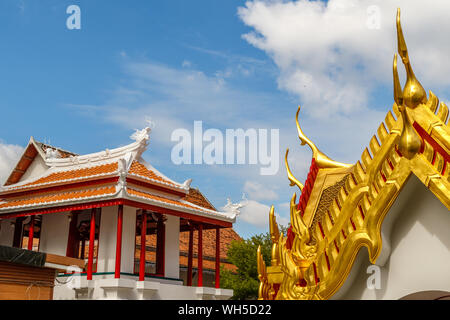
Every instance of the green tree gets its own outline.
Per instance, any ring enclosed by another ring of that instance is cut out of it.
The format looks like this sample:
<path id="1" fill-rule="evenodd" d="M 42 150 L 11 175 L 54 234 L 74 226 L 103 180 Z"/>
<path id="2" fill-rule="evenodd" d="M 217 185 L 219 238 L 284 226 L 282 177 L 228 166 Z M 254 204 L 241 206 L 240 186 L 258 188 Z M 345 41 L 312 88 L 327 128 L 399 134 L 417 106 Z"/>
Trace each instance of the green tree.
<path id="1" fill-rule="evenodd" d="M 237 271 L 233 271 L 221 269 L 221 286 L 224 288 L 234 289 L 234 294 L 233 299 L 240 300 L 246 300 L 257 299 L 258 295 L 259 280 L 257 270 L 256 258 L 258 246 L 261 246 L 261 250 L 266 266 L 270 266 L 272 242 L 269 233 L 263 233 L 244 240 L 236 241 L 232 241 L 228 250 L 227 257 L 230 262 L 237 267 Z M 281 226 L 280 230 L 284 235 L 286 232 L 286 228 Z"/>

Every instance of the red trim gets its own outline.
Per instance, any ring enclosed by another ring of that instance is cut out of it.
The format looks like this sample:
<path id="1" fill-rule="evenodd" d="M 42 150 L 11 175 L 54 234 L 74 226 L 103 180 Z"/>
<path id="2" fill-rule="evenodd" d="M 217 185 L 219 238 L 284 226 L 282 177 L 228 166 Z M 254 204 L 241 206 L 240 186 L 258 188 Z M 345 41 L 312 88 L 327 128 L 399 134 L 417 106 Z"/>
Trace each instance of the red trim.
<path id="1" fill-rule="evenodd" d="M 339 250 L 340 251 L 338 246 L 336 242 L 336 240 L 334 240 L 334 244 L 338 254 L 339 254 Z"/>
<path id="2" fill-rule="evenodd" d="M 215 270 L 215 288 L 220 288 L 220 229 L 218 226 L 216 229 L 216 251 Z"/>
<path id="3" fill-rule="evenodd" d="M 115 278 L 120 278 L 121 262 L 122 237 L 123 216 L 123 205 L 119 205 L 118 208 L 117 232 L 116 246 L 115 267 Z"/>
<path id="4" fill-rule="evenodd" d="M 20 189 L 16 191 L 17 190 L 9 190 L 4 193 L 0 193 L 1 198 L 8 198 L 17 197 L 29 194 L 38 194 L 47 192 L 67 190 L 67 189 L 76 188 L 95 185 L 103 184 L 114 183 L 118 181 L 118 177 L 109 177 L 111 178 L 106 178 L 86 181 L 76 182 L 48 187 L 38 187 L 40 186 L 34 187 L 30 186 L 27 190 Z"/>
<path id="5" fill-rule="evenodd" d="M 167 214 L 195 221 L 209 224 L 216 225 L 227 228 L 232 227 L 232 223 L 215 219 L 182 212 L 177 211 L 170 209 L 159 207 L 152 205 L 146 204 L 131 200 L 123 199 L 123 204 L 126 205 L 151 211 L 163 214 Z"/>
<path id="6" fill-rule="evenodd" d="M 198 227 L 198 260 L 197 258 L 198 264 L 198 281 L 197 286 L 202 288 L 203 284 L 203 234 L 202 236 L 203 230 L 203 226 L 201 223 Z"/>
<path id="7" fill-rule="evenodd" d="M 324 254 L 326 259 L 327 267 L 327 268 L 329 272 L 331 268 L 330 265 L 329 258 L 326 252 L 326 250 L 324 250 Z"/>
<path id="8" fill-rule="evenodd" d="M 323 239 L 324 237 L 325 239 L 325 235 L 323 229 L 323 228 L 320 222 L 318 222 L 318 225 Z"/>
<path id="9" fill-rule="evenodd" d="M 421 137 L 425 140 L 432 146 L 434 150 L 440 153 L 445 160 L 445 162 L 450 162 L 450 154 L 447 153 L 442 146 L 423 129 L 417 122 L 414 122 L 413 126 Z"/>
<path id="10" fill-rule="evenodd" d="M 383 180 L 385 183 L 387 180 L 387 179 L 381 170 L 380 169 L 380 173 Z"/>
<path id="11" fill-rule="evenodd" d="M 27 249 L 31 251 L 33 248 L 34 231 L 35 217 L 36 216 L 32 216 L 31 219 L 29 228 L 28 243 L 28 247 Z"/>
<path id="12" fill-rule="evenodd" d="M 76 210 L 84 210 L 94 208 L 119 205 L 124 203 L 124 199 L 116 199 L 112 200 L 98 201 L 84 204 L 80 204 L 64 206 L 49 208 L 40 209 L 27 211 L 22 211 L 17 213 L 5 214 L 0 214 L 0 219 L 6 219 L 16 217 L 21 217 L 33 215 L 37 215 L 54 213 L 61 212 Z"/>
<path id="13" fill-rule="evenodd" d="M 152 189 L 162 191 L 176 195 L 182 197 L 186 196 L 187 194 L 186 192 L 178 191 L 172 189 L 168 187 L 166 189 L 166 187 L 154 184 L 151 182 L 143 181 L 132 178 L 127 177 L 126 179 L 127 183 L 133 184 L 139 186 L 141 186 Z"/>
<path id="14" fill-rule="evenodd" d="M 394 167 L 391 161 L 389 160 L 391 159 L 387 159 L 387 161 L 392 171 L 393 169 L 394 171 Z"/>
<path id="15" fill-rule="evenodd" d="M 292 230 L 292 226 L 288 228 L 287 233 L 287 238 L 285 246 L 289 251 L 292 248 L 293 242 L 295 235 L 293 231 Z"/>
<path id="16" fill-rule="evenodd" d="M 192 286 L 192 274 L 193 254 L 193 239 L 194 233 L 193 228 L 191 225 L 189 232 L 189 243 L 188 262 L 188 267 L 187 282 L 187 286 Z"/>
<path id="17" fill-rule="evenodd" d="M 92 208 L 91 211 L 90 231 L 89 250 L 88 262 L 87 275 L 87 280 L 92 280 L 93 257 L 94 252 L 95 232 L 95 218 L 96 208 Z"/>
<path id="18" fill-rule="evenodd" d="M 142 221 L 141 224 L 141 239 L 140 260 L 140 266 L 139 277 L 139 281 L 144 281 L 145 279 L 145 272 L 146 252 L 146 241 L 147 221 L 147 212 L 143 209 L 141 216 Z"/>
<path id="19" fill-rule="evenodd" d="M 364 221 L 365 218 L 365 215 L 364 214 L 361 206 L 359 205 L 358 207 L 361 215 Z"/>
<path id="20" fill-rule="evenodd" d="M 354 230 L 356 230 L 356 227 L 351 217 L 350 216 L 350 221 Z"/>
<path id="21" fill-rule="evenodd" d="M 302 211 L 301 212 L 302 217 L 303 215 L 305 210 L 311 193 L 314 186 L 315 180 L 317 176 L 319 169 L 317 166 L 314 158 L 312 158 L 310 168 L 303 190 L 299 199 L 298 206 L 298 210 Z"/>
<path id="22" fill-rule="evenodd" d="M 317 275 L 316 265 L 313 261 L 313 268 L 314 274 L 315 282 L 316 286 L 320 280 Z"/>

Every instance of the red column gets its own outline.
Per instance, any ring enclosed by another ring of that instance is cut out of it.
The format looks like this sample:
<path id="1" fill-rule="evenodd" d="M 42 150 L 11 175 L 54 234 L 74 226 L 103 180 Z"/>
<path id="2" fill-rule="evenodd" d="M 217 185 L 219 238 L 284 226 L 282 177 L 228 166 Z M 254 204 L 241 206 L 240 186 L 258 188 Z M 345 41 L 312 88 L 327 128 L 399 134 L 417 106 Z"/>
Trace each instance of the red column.
<path id="1" fill-rule="evenodd" d="M 115 273 L 115 278 L 120 278 L 121 263 L 121 259 L 122 239 L 122 235 L 123 215 L 123 205 L 119 205 L 118 208 L 117 232 L 116 249 Z"/>
<path id="2" fill-rule="evenodd" d="M 198 287 L 202 287 L 203 285 L 203 260 L 202 251 L 203 247 L 202 238 L 203 226 L 204 225 L 200 224 L 198 230 L 198 281 L 197 285 Z"/>
<path id="3" fill-rule="evenodd" d="M 165 225 L 163 221 L 163 215 L 160 215 L 160 216 L 157 223 L 157 242 L 156 263 L 156 274 L 162 276 L 166 275 L 165 274 L 165 241 Z"/>
<path id="4" fill-rule="evenodd" d="M 220 229 L 218 226 L 216 229 L 216 252 L 215 271 L 215 286 L 216 288 L 220 288 Z"/>
<path id="5" fill-rule="evenodd" d="M 145 279 L 145 275 L 146 245 L 146 241 L 147 221 L 147 213 L 144 209 L 141 216 L 142 217 L 141 230 L 141 239 L 140 260 L 140 264 L 139 281 L 144 281 Z"/>
<path id="6" fill-rule="evenodd" d="M 92 280 L 93 262 L 94 247 L 95 237 L 95 214 L 97 209 L 92 207 L 91 212 L 90 230 L 89 249 L 88 261 L 87 276 L 87 280 Z"/>
<path id="7" fill-rule="evenodd" d="M 32 250 L 33 246 L 34 230 L 34 224 L 35 218 L 34 214 L 31 218 L 29 229 L 28 242 L 28 250 Z"/>
<path id="8" fill-rule="evenodd" d="M 188 262 L 187 282 L 187 286 L 192 286 L 192 274 L 193 254 L 193 227 L 191 226 L 189 230 L 189 243 Z"/>

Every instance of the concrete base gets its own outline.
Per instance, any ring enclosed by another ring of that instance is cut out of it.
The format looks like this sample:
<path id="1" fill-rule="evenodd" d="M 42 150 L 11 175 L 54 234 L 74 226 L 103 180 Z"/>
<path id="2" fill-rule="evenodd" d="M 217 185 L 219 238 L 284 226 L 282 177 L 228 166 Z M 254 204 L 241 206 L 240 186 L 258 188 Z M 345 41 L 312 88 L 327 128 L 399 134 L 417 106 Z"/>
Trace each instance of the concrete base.
<path id="1" fill-rule="evenodd" d="M 137 281 L 136 284 L 136 288 L 140 300 L 151 300 L 155 294 L 159 291 L 161 285 L 159 282 L 149 281 Z"/>
<path id="2" fill-rule="evenodd" d="M 135 281 L 128 279 L 123 279 L 104 279 L 96 280 L 97 282 L 96 286 L 102 289 L 105 299 L 112 300 L 119 300 L 128 299 L 130 295 L 131 290 L 135 289 Z"/>
<path id="3" fill-rule="evenodd" d="M 215 298 L 216 289 L 215 288 L 205 287 L 193 287 L 195 288 L 195 292 L 198 300 L 214 300 Z"/>
<path id="4" fill-rule="evenodd" d="M 161 278 L 148 278 L 144 281 L 139 281 L 138 276 L 128 275 L 121 275 L 121 279 L 115 279 L 113 274 L 99 274 L 93 276 L 93 280 L 87 281 L 86 276 L 58 277 L 54 290 L 54 300 L 118 300 L 122 299 L 133 300 L 215 300 L 230 299 L 233 295 L 233 290 L 225 289 L 217 289 L 209 287 L 193 287 L 183 286 L 181 281 Z"/>
<path id="5" fill-rule="evenodd" d="M 215 289 L 215 299 L 218 300 L 226 300 L 230 299 L 233 295 L 234 294 L 233 290 L 229 289 L 225 289 L 219 288 L 221 289 Z"/>

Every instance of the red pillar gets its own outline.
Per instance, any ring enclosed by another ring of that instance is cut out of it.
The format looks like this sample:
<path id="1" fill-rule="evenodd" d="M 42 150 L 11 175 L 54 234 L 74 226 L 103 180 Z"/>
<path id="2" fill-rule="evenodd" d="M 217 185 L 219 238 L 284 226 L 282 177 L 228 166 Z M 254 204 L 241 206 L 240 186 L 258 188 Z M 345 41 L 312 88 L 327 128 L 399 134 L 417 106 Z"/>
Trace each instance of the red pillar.
<path id="1" fill-rule="evenodd" d="M 90 231 L 89 248 L 88 262 L 87 275 L 87 280 L 92 280 L 93 264 L 94 245 L 95 239 L 95 218 L 96 208 L 92 208 L 91 211 Z"/>
<path id="2" fill-rule="evenodd" d="M 123 215 L 123 205 L 119 205 L 118 208 L 117 232 L 116 249 L 115 273 L 115 278 L 120 278 L 121 263 L 121 259 L 122 239 L 122 235 Z"/>
<path id="3" fill-rule="evenodd" d="M 198 287 L 202 287 L 203 285 L 203 258 L 202 253 L 203 245 L 202 240 L 203 226 L 204 225 L 200 224 L 198 230 L 198 281 L 197 285 Z"/>
<path id="4" fill-rule="evenodd" d="M 142 217 L 141 230 L 141 239 L 140 260 L 140 264 L 139 281 L 144 281 L 145 279 L 145 275 L 146 245 L 146 241 L 147 221 L 147 213 L 144 209 L 141 216 Z"/>
<path id="5" fill-rule="evenodd" d="M 31 218 L 29 229 L 28 244 L 28 250 L 32 250 L 33 246 L 34 230 L 34 226 L 35 218 L 34 214 Z"/>
<path id="6" fill-rule="evenodd" d="M 188 265 L 187 282 L 187 286 L 192 286 L 192 274 L 193 254 L 193 227 L 191 226 L 189 230 L 189 244 L 188 261 Z"/>
<path id="7" fill-rule="evenodd" d="M 157 224 L 157 242 L 156 263 L 156 274 L 162 276 L 166 275 L 165 274 L 165 241 L 165 225 L 163 221 L 163 215 L 160 215 Z"/>
<path id="8" fill-rule="evenodd" d="M 216 288 L 220 288 L 220 229 L 218 226 L 216 229 L 216 252 L 215 271 L 215 286 Z"/>

